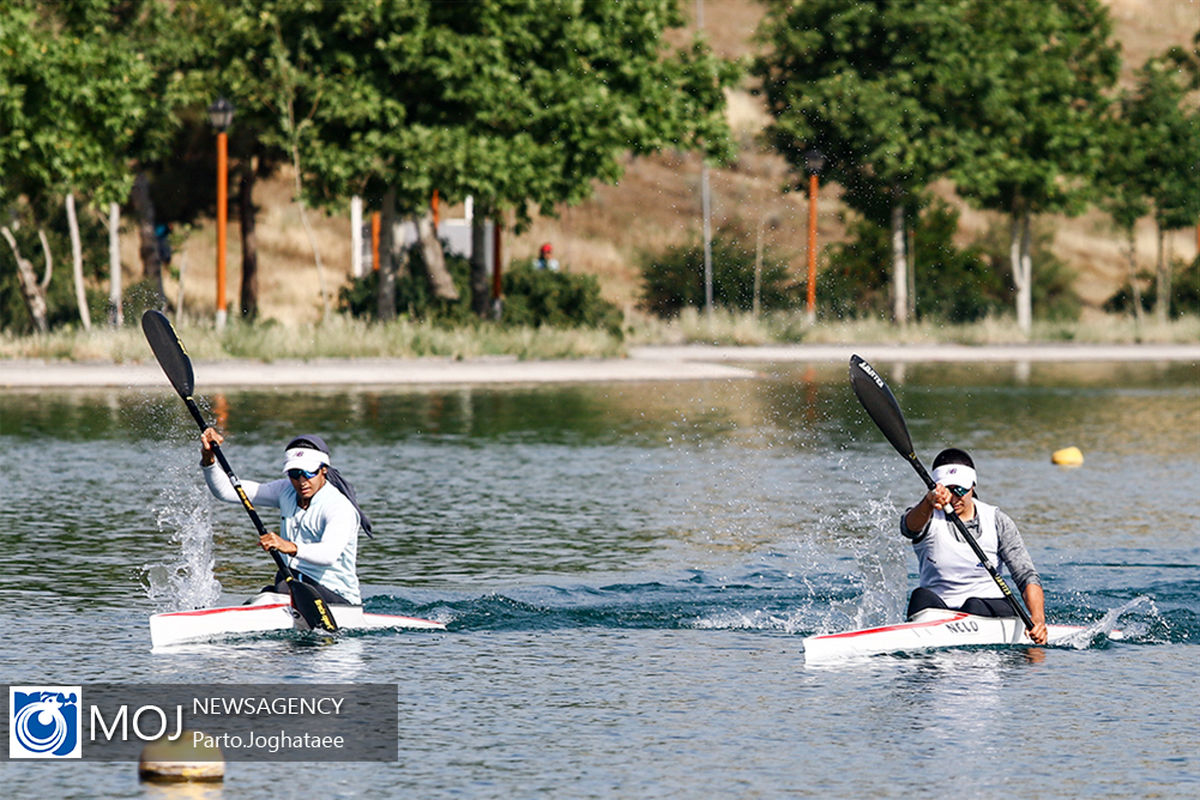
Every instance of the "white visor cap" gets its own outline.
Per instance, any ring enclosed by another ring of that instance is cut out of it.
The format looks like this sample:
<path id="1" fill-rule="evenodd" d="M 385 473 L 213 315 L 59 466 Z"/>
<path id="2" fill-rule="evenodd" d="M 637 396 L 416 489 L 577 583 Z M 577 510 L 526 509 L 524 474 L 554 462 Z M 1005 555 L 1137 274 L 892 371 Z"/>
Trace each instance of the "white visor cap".
<path id="1" fill-rule="evenodd" d="M 976 471 L 971 467 L 960 464 L 944 464 L 934 469 L 932 475 L 935 482 L 947 486 L 953 485 L 969 489 L 976 485 Z"/>
<path id="2" fill-rule="evenodd" d="M 283 473 L 293 469 L 300 469 L 310 472 L 316 472 L 320 466 L 329 464 L 329 458 L 327 454 L 317 449 L 305 448 L 293 448 L 286 451 Z"/>

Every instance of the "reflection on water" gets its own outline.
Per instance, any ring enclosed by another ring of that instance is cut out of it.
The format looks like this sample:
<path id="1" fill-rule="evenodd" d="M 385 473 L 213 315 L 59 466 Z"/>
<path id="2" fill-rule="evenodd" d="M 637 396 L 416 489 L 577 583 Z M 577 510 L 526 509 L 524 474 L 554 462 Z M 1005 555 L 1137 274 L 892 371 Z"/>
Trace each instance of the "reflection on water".
<path id="1" fill-rule="evenodd" d="M 0 670 L 12 682 L 392 682 L 400 686 L 400 764 L 318 766 L 233 764 L 227 779 L 241 797 L 280 794 L 391 796 L 692 796 L 700 784 L 712 795 L 776 797 L 804 787 L 821 796 L 1004 795 L 1019 775 L 1046 797 L 1170 795 L 1197 774 L 1193 647 L 1200 643 L 1200 551 L 1194 477 L 1200 473 L 1200 369 L 1193 365 L 908 365 L 903 373 L 876 363 L 896 392 L 923 460 L 950 443 L 971 448 L 980 467 L 982 496 L 1015 516 L 1041 572 L 1054 621 L 1122 627 L 1126 642 L 1098 639 L 1086 648 L 1006 648 L 877 657 L 840 669 L 805 669 L 800 636 L 898 619 L 915 576 L 912 549 L 895 534 L 897 515 L 923 492 L 918 479 L 856 404 L 841 366 L 763 366 L 761 381 L 576 386 L 228 392 L 200 399 L 226 419 L 229 458 L 242 478 L 276 477 L 283 444 L 296 432 L 321 432 L 377 523 L 378 539 L 360 541 L 360 568 L 369 610 L 431 617 L 449 624 L 446 632 L 380 632 L 323 636 L 283 633 L 149 652 L 146 615 L 164 606 L 238 602 L 274 573 L 242 509 L 212 501 L 199 476 L 196 428 L 171 391 L 0 392 L 0 528 L 6 536 L 6 595 L 22 613 L 8 625 Z M 139 787 L 130 765 L 7 765 L 3 775 L 12 795 L 167 797 L 171 788 Z M 1049 453 L 1069 444 L 1084 450 L 1082 468 L 1056 468 Z"/>

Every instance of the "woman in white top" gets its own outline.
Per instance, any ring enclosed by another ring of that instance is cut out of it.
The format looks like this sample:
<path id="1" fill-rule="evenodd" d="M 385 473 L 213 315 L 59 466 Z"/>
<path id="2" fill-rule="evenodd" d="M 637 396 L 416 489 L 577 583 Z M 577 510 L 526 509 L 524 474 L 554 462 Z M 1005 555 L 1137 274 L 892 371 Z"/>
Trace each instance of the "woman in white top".
<path id="1" fill-rule="evenodd" d="M 312 586 L 331 604 L 362 604 L 356 569 L 357 536 L 360 525 L 370 533 L 369 522 L 358 507 L 353 490 L 330 464 L 329 449 L 320 437 L 309 435 L 292 440 L 286 450 L 283 470 L 287 477 L 264 483 L 245 480 L 240 482 L 252 505 L 276 507 L 280 510 L 280 533 L 269 532 L 260 537 L 259 544 L 266 551 L 274 549 L 283 554 L 297 579 Z M 216 467 L 212 444 L 221 444 L 224 438 L 214 429 L 208 428 L 201 434 L 202 452 L 201 464 L 206 482 L 215 498 L 232 503 L 241 502 L 226 474 Z M 275 586 L 263 589 L 288 594 L 282 574 L 276 574 Z"/>
<path id="2" fill-rule="evenodd" d="M 1018 586 L 1034 624 L 1030 637 L 1039 644 L 1046 641 L 1044 596 L 1039 577 L 1015 523 L 1001 510 L 978 499 L 976 495 L 976 473 L 972 458 L 963 450 L 951 448 L 940 452 L 934 461 L 932 476 L 936 484 L 916 505 L 907 510 L 901 519 L 901 532 L 911 540 L 919 562 L 920 586 L 911 594 L 908 611 L 909 618 L 924 608 L 951 608 L 982 616 L 1014 616 L 1014 612 L 997 584 L 968 543 L 942 510 L 948 503 L 992 564 L 1004 563 Z"/>

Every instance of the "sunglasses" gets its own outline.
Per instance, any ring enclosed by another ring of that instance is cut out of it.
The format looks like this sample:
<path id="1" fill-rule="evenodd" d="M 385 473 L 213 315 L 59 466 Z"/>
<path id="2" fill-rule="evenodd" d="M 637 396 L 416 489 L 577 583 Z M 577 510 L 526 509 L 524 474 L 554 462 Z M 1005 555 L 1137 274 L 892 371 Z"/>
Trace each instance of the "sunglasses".
<path id="1" fill-rule="evenodd" d="M 971 490 L 972 488 L 953 485 L 946 487 L 956 496 L 960 498 L 965 497 Z"/>
<path id="2" fill-rule="evenodd" d="M 296 468 L 287 470 L 287 475 L 291 480 L 310 479 L 315 478 L 320 472 L 320 468 L 316 471 L 311 472 L 306 470 Z"/>

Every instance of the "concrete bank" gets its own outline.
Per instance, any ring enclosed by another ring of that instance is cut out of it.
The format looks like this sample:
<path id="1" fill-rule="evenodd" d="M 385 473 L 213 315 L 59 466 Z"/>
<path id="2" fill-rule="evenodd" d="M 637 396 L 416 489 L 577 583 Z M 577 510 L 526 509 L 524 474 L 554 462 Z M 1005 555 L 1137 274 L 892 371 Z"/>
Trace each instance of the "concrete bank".
<path id="1" fill-rule="evenodd" d="M 978 346 L 948 345 L 806 345 L 743 347 L 698 345 L 634 347 L 626 359 L 524 361 L 503 357 L 458 361 L 450 359 L 374 359 L 255 362 L 251 361 L 195 362 L 197 384 L 207 391 L 218 388 L 331 385 L 389 386 L 406 385 L 482 385 L 634 381 L 675 381 L 754 378 L 759 375 L 749 364 L 782 363 L 845 363 L 853 353 L 877 363 L 950 362 L 1066 362 L 1131 361 L 1200 363 L 1199 343 L 1183 345 L 1089 345 L 1053 344 Z M 0 389 L 95 387 L 169 387 L 156 361 L 132 364 L 86 363 L 31 360 L 0 361 Z"/>

